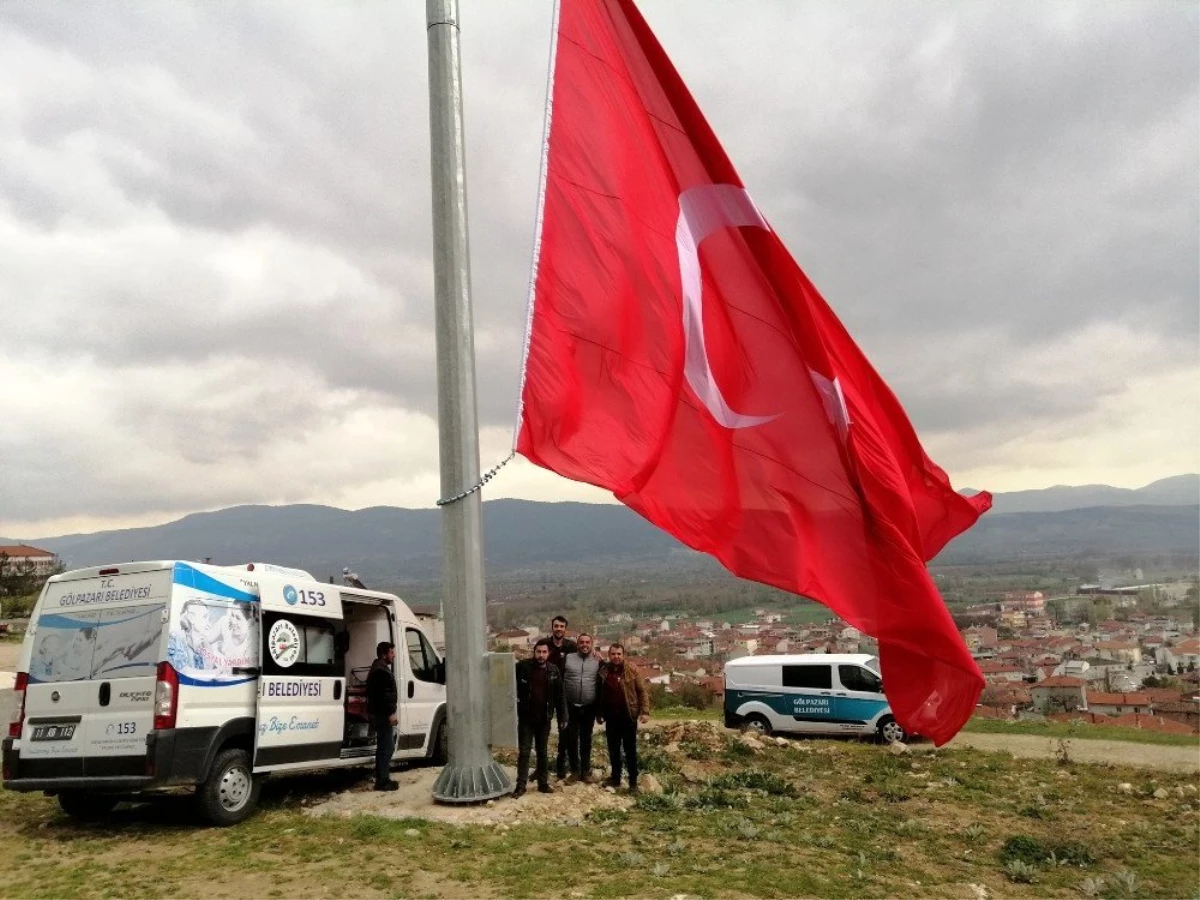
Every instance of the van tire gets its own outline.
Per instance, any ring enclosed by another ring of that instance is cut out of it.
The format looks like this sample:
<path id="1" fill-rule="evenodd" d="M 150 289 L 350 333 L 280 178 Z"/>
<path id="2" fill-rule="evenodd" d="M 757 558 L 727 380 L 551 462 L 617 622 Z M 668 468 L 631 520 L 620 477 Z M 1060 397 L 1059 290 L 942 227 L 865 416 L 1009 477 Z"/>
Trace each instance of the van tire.
<path id="1" fill-rule="evenodd" d="M 256 809 L 261 788 L 261 779 L 253 775 L 250 755 L 246 750 L 234 748 L 219 753 L 213 763 L 208 776 L 197 788 L 196 799 L 202 815 L 210 824 L 221 827 L 231 826 L 247 819 Z"/>
<path id="2" fill-rule="evenodd" d="M 772 726 L 765 716 L 756 713 L 752 713 L 744 718 L 742 728 L 744 732 L 755 734 L 765 737 L 771 736 L 772 732 Z"/>
<path id="3" fill-rule="evenodd" d="M 82 791 L 64 791 L 58 795 L 58 802 L 63 812 L 74 820 L 82 822 L 94 822 L 105 818 L 112 812 L 118 802 L 118 798 L 109 795 L 87 793 Z"/>
<path id="4" fill-rule="evenodd" d="M 908 733 L 905 730 L 892 716 L 885 716 L 879 722 L 877 728 L 878 736 L 880 743 L 884 744 L 899 743 L 906 743 L 909 737 Z"/>

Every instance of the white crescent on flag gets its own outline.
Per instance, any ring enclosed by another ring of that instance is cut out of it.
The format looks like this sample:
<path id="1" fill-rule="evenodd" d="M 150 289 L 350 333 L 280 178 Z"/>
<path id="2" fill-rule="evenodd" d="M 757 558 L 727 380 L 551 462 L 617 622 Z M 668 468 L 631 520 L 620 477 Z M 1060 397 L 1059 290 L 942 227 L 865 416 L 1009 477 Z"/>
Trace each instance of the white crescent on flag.
<path id="1" fill-rule="evenodd" d="M 735 185 L 721 184 L 694 187 L 681 193 L 679 199 L 680 210 L 675 237 L 681 275 L 685 345 L 685 376 L 692 390 L 719 424 L 731 429 L 754 427 L 776 419 L 778 415 L 747 415 L 735 411 L 729 406 L 716 382 L 706 348 L 703 320 L 702 278 L 698 250 L 704 239 L 722 228 L 752 226 L 771 230 L 746 190 Z"/>

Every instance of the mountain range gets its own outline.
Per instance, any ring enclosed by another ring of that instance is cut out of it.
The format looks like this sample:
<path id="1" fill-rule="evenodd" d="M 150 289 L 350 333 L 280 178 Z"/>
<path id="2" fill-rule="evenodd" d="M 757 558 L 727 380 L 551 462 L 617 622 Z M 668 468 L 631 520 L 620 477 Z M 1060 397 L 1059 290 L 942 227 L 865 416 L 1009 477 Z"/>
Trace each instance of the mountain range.
<path id="1" fill-rule="evenodd" d="M 1043 489 L 1000 493 L 994 494 L 993 513 L 1050 512 L 1104 506 L 1189 505 L 1200 504 L 1200 474 L 1185 474 L 1162 479 L 1140 488 L 1132 489 L 1100 485 L 1067 486 L 1061 485 Z M 977 493 L 967 489 L 966 494 Z"/>
<path id="2" fill-rule="evenodd" d="M 436 580 L 440 565 L 440 512 L 434 509 L 369 508 L 353 512 L 314 504 L 282 506 L 245 506 L 194 514 L 159 526 L 42 538 L 26 541 L 57 553 L 70 568 L 141 559 L 209 559 L 221 565 L 256 560 L 306 568 L 319 578 L 339 574 L 346 565 L 371 584 Z M 1200 541 L 1200 475 L 1185 475 L 1166 479 L 1136 490 L 1097 485 L 996 494 L 993 510 L 947 547 L 935 562 L 956 564 L 1086 555 L 1145 553 L 1196 554 Z M 631 568 L 693 567 L 705 560 L 621 505 L 496 500 L 485 503 L 485 554 L 488 573 L 537 576 L 550 570 L 597 571 Z"/>

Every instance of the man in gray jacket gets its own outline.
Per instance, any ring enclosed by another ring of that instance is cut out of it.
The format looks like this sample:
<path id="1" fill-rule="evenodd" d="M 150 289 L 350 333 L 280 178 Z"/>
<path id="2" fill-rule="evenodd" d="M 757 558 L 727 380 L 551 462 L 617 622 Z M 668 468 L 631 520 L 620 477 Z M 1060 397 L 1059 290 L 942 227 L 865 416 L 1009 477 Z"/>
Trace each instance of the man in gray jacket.
<path id="1" fill-rule="evenodd" d="M 599 660 L 592 652 L 593 640 L 589 634 L 581 634 L 577 637 L 575 651 L 564 656 L 562 664 L 564 688 L 569 713 L 567 727 L 562 736 L 573 778 L 592 783 L 591 762 L 593 732 L 596 716 L 596 703 L 598 694 Z M 558 776 L 562 781 L 567 775 L 560 761 Z"/>

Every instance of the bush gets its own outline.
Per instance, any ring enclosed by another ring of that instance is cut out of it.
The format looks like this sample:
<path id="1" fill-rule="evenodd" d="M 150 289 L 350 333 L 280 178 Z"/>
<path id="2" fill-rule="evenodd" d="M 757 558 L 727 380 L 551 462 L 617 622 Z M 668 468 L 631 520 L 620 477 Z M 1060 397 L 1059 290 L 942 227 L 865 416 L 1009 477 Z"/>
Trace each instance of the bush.
<path id="1" fill-rule="evenodd" d="M 1096 856 L 1088 847 L 1076 841 L 1043 842 L 1029 836 L 1017 835 L 1007 839 L 999 852 L 1000 860 L 1006 863 L 1016 860 L 1033 866 L 1048 863 L 1081 867 L 1090 866 L 1096 862 Z"/>
<path id="2" fill-rule="evenodd" d="M 1043 862 L 1049 858 L 1050 850 L 1040 841 L 1035 838 L 1024 835 L 1015 835 L 1006 840 L 999 852 L 1001 862 L 1008 863 L 1014 860 L 1029 864 L 1034 864 Z"/>
<path id="3" fill-rule="evenodd" d="M 660 710 L 664 708 L 680 705 L 675 697 L 668 693 L 665 685 L 659 684 L 648 684 L 650 705 L 652 710 Z"/>
<path id="4" fill-rule="evenodd" d="M 642 793 L 637 796 L 634 804 L 636 808 L 649 812 L 665 812 L 676 811 L 682 808 L 683 804 L 678 794 L 672 793 L 652 794 Z"/>
<path id="5" fill-rule="evenodd" d="M 684 683 L 677 688 L 674 694 L 675 705 L 698 710 L 706 710 L 712 706 L 712 695 L 699 685 L 692 683 Z"/>
<path id="6" fill-rule="evenodd" d="M 776 773 L 755 769 L 747 769 L 718 776 L 709 783 L 711 787 L 717 789 L 741 789 L 758 791 L 771 795 L 790 797 L 796 796 L 798 792 L 792 784 Z"/>
<path id="7" fill-rule="evenodd" d="M 754 750 L 745 744 L 735 739 L 729 739 L 721 755 L 730 762 L 743 762 L 753 758 L 754 754 Z"/>
<path id="8" fill-rule="evenodd" d="M 678 767 L 668 754 L 659 747 L 651 745 L 638 747 L 638 759 L 640 771 L 658 774 L 672 774 L 678 772 Z"/>
<path id="9" fill-rule="evenodd" d="M 1015 883 L 1031 883 L 1035 880 L 1036 872 L 1036 867 L 1017 859 L 1013 859 L 1006 864 L 1005 871 L 1008 878 Z"/>
<path id="10" fill-rule="evenodd" d="M 744 795 L 719 788 L 714 788 L 710 786 L 703 789 L 697 794 L 687 799 L 686 806 L 693 809 L 743 809 L 749 807 L 749 802 Z"/>
<path id="11" fill-rule="evenodd" d="M 38 592 L 20 596 L 3 597 L 0 603 L 0 613 L 5 618 L 29 618 L 39 596 Z"/>

